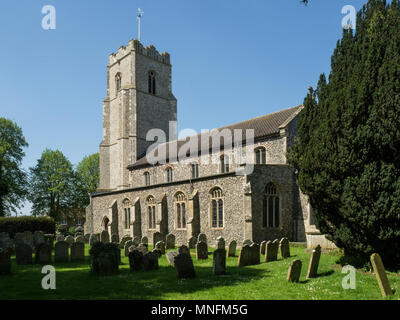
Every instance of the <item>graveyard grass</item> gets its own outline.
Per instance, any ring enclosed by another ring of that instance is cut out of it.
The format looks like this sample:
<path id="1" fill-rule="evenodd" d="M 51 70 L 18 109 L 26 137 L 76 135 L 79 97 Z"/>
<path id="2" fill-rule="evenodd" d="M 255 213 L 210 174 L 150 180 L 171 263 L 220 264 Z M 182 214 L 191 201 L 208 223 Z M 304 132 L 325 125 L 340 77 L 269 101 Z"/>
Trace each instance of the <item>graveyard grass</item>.
<path id="1" fill-rule="evenodd" d="M 119 275 L 106 277 L 97 277 L 90 274 L 88 245 L 85 245 L 85 262 L 54 263 L 56 270 L 56 290 L 44 290 L 41 286 L 42 279 L 45 275 L 41 273 L 41 266 L 37 265 L 25 266 L 16 265 L 15 256 L 12 257 L 12 275 L 0 277 L 0 299 L 70 299 L 74 300 L 87 299 L 154 299 L 201 300 L 205 299 L 228 300 L 260 300 L 279 299 L 286 300 L 299 299 L 303 300 L 336 299 L 341 300 L 382 299 L 376 278 L 373 274 L 362 272 L 356 272 L 356 290 L 343 290 L 342 285 L 342 279 L 347 275 L 341 273 L 341 267 L 332 268 L 340 257 L 339 252 L 322 253 L 317 278 L 306 280 L 306 275 L 310 254 L 305 252 L 305 247 L 291 246 L 291 257 L 283 260 L 278 254 L 278 261 L 264 263 L 262 255 L 260 265 L 237 268 L 237 257 L 227 258 L 227 274 L 222 276 L 212 276 L 212 253 L 207 260 L 197 261 L 194 249 L 191 253 L 196 272 L 196 279 L 177 280 L 175 268 L 169 265 L 164 254 L 159 260 L 159 270 L 153 271 L 140 271 L 130 272 L 128 258 L 123 256 L 123 249 Z M 290 262 L 294 259 L 300 259 L 303 265 L 300 279 L 300 283 L 287 283 L 286 278 Z M 400 300 L 400 275 L 392 273 L 388 277 L 392 288 L 396 290 L 395 294 L 387 299 Z"/>

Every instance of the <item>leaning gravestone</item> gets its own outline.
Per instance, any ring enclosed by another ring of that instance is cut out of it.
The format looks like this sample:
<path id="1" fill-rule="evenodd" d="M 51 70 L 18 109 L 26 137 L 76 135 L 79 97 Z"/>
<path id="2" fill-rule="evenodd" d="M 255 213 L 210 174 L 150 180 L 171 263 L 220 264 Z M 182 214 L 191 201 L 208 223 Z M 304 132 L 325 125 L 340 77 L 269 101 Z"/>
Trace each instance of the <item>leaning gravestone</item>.
<path id="1" fill-rule="evenodd" d="M 201 242 L 205 242 L 207 245 L 207 237 L 204 233 L 200 233 L 198 236 L 197 241 L 197 243 Z"/>
<path id="2" fill-rule="evenodd" d="M 75 242 L 74 237 L 70 235 L 69 235 L 65 238 L 65 242 L 67 242 L 69 246 L 71 246 L 73 242 L 74 243 Z"/>
<path id="3" fill-rule="evenodd" d="M 36 248 L 35 257 L 35 263 L 38 264 L 51 264 L 51 246 L 50 246 L 47 244 L 41 244 Z"/>
<path id="4" fill-rule="evenodd" d="M 83 242 L 78 241 L 78 242 L 73 243 L 71 247 L 71 262 L 79 261 L 83 261 L 84 260 L 85 252 L 85 247 Z"/>
<path id="5" fill-rule="evenodd" d="M 289 239 L 285 237 L 281 239 L 280 244 L 279 243 L 281 257 L 284 259 L 290 257 L 290 252 Z"/>
<path id="6" fill-rule="evenodd" d="M 223 237 L 221 236 L 220 235 L 217 239 L 216 245 L 216 249 L 224 249 L 225 251 L 225 241 Z"/>
<path id="7" fill-rule="evenodd" d="M 266 242 L 265 240 L 261 242 L 260 249 L 260 253 L 261 255 L 265 255 L 266 247 L 267 240 Z"/>
<path id="8" fill-rule="evenodd" d="M 379 254 L 375 253 L 371 255 L 370 259 L 381 291 L 381 293 L 383 297 L 387 297 L 389 295 L 393 295 L 393 292 L 390 286 L 382 260 Z"/>
<path id="9" fill-rule="evenodd" d="M 95 242 L 90 250 L 90 262 L 91 272 L 96 275 L 111 275 L 119 273 L 120 255 L 120 251 L 119 247 L 112 243 Z"/>
<path id="10" fill-rule="evenodd" d="M 129 257 L 130 271 L 138 271 L 143 269 L 143 265 L 144 261 L 143 257 L 143 253 L 138 250 L 135 249 L 129 252 Z"/>
<path id="11" fill-rule="evenodd" d="M 41 244 L 45 243 L 44 233 L 41 231 L 35 231 L 33 235 L 33 242 L 35 247 L 39 246 Z"/>
<path id="12" fill-rule="evenodd" d="M 64 241 L 60 241 L 55 243 L 54 252 L 55 262 L 58 263 L 68 262 L 69 258 L 69 246 L 68 242 Z"/>
<path id="13" fill-rule="evenodd" d="M 16 245 L 16 263 L 19 265 L 27 265 L 32 264 L 32 248 L 28 245 L 24 243 L 21 243 Z"/>
<path id="14" fill-rule="evenodd" d="M 178 252 L 179 254 L 181 253 L 185 253 L 190 255 L 190 249 L 185 245 L 183 245 L 178 248 Z"/>
<path id="15" fill-rule="evenodd" d="M 100 239 L 99 234 L 91 234 L 90 237 L 89 241 L 89 245 L 92 246 L 95 244 L 93 243 L 100 242 Z"/>
<path id="16" fill-rule="evenodd" d="M 316 277 L 318 272 L 319 260 L 320 260 L 321 252 L 321 248 L 319 244 L 312 252 L 310 258 L 307 274 L 307 279 Z"/>
<path id="17" fill-rule="evenodd" d="M 289 268 L 287 276 L 287 281 L 290 282 L 299 282 L 299 280 L 301 272 L 302 264 L 301 260 L 297 259 L 295 260 L 293 260 L 290 265 Z"/>
<path id="18" fill-rule="evenodd" d="M 250 247 L 251 255 L 251 264 L 254 265 L 260 264 L 260 247 L 257 243 L 253 243 Z"/>
<path id="19" fill-rule="evenodd" d="M 56 242 L 60 241 L 64 241 L 65 239 L 63 235 L 56 235 Z"/>
<path id="20" fill-rule="evenodd" d="M 165 245 L 164 241 L 158 241 L 155 245 L 155 249 L 159 250 L 162 253 L 160 254 L 165 254 Z"/>
<path id="21" fill-rule="evenodd" d="M 197 260 L 208 259 L 208 248 L 206 243 L 202 241 L 201 241 L 196 244 L 196 256 Z"/>
<path id="22" fill-rule="evenodd" d="M 191 237 L 190 239 L 189 237 L 188 244 L 188 248 L 191 249 L 195 249 L 196 244 L 197 242 L 197 238 L 195 237 Z"/>
<path id="23" fill-rule="evenodd" d="M 110 241 L 110 239 L 109 234 L 107 230 L 103 230 L 100 234 L 100 241 L 104 243 L 109 243 Z"/>
<path id="24" fill-rule="evenodd" d="M 11 273 L 11 258 L 10 251 L 6 249 L 2 248 L 0 248 L 0 275 L 12 274 Z"/>
<path id="25" fill-rule="evenodd" d="M 157 253 L 153 252 L 149 252 L 143 255 L 143 269 L 146 271 L 156 270 L 159 268 L 158 261 L 158 257 Z"/>
<path id="26" fill-rule="evenodd" d="M 162 237 L 161 233 L 159 232 L 155 232 L 153 235 L 153 246 L 158 242 L 163 240 Z"/>
<path id="27" fill-rule="evenodd" d="M 231 241 L 228 247 L 228 251 L 227 253 L 228 257 L 235 257 L 236 255 L 236 249 L 237 243 L 234 239 L 233 241 Z"/>
<path id="28" fill-rule="evenodd" d="M 125 258 L 126 257 L 128 257 L 129 251 L 129 246 L 130 248 L 133 244 L 133 241 L 131 240 L 129 240 L 125 242 L 124 251 Z"/>
<path id="29" fill-rule="evenodd" d="M 226 250 L 224 249 L 218 249 L 214 251 L 213 256 L 213 275 L 222 275 L 226 273 Z"/>
<path id="30" fill-rule="evenodd" d="M 114 243 L 119 243 L 119 238 L 118 234 L 112 234 L 111 237 L 111 242 Z"/>
<path id="31" fill-rule="evenodd" d="M 246 266 L 251 265 L 252 261 L 252 252 L 249 245 L 243 245 L 241 249 L 239 254 L 238 263 L 238 267 L 242 267 Z"/>
<path id="32" fill-rule="evenodd" d="M 175 235 L 173 234 L 168 234 L 166 237 L 166 249 L 174 249 L 175 247 Z"/>
<path id="33" fill-rule="evenodd" d="M 141 243 L 138 248 L 139 251 L 143 253 L 141 254 L 144 254 L 148 252 L 148 246 L 145 244 Z"/>
<path id="34" fill-rule="evenodd" d="M 174 264 L 177 275 L 179 279 L 188 278 L 195 278 L 195 271 L 192 259 L 190 255 L 186 253 L 180 253 L 175 257 L 174 262 Z"/>
<path id="35" fill-rule="evenodd" d="M 175 258 L 178 254 L 178 252 L 174 251 L 170 251 L 166 253 L 166 257 L 167 259 L 169 264 L 173 266 L 174 266 L 174 260 Z"/>
<path id="36" fill-rule="evenodd" d="M 79 235 L 75 237 L 75 242 L 80 242 L 84 244 L 85 243 L 85 239 L 83 235 Z"/>
<path id="37" fill-rule="evenodd" d="M 133 238 L 129 236 L 125 236 L 121 239 L 120 244 L 120 248 L 123 249 L 125 248 L 125 244 L 127 241 L 131 241 L 132 239 Z"/>

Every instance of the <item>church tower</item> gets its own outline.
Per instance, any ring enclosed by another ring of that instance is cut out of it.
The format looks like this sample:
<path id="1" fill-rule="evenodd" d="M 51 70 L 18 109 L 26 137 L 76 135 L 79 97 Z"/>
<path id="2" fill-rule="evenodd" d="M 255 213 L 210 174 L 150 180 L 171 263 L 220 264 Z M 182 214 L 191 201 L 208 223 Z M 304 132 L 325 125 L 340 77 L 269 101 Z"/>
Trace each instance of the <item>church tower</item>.
<path id="1" fill-rule="evenodd" d="M 145 47 L 137 40 L 131 40 L 126 47 L 122 46 L 117 53 L 110 55 L 107 70 L 107 96 L 103 103 L 103 139 L 100 145 L 100 180 L 99 191 L 116 190 L 121 190 L 129 187 L 129 173 L 127 166 L 135 162 L 145 154 L 152 141 L 146 141 L 146 134 L 150 129 L 162 129 L 166 134 L 167 140 L 170 135 L 169 130 L 169 122 L 177 120 L 177 101 L 172 93 L 170 57 L 168 53 L 159 53 L 152 45 Z M 172 135 L 177 135 L 175 131 Z"/>

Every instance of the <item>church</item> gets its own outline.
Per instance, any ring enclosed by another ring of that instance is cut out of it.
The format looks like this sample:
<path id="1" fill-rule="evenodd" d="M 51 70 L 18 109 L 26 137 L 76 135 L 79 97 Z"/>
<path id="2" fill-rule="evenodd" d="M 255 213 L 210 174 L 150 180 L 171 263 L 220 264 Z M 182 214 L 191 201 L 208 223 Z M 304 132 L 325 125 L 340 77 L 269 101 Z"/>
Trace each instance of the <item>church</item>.
<path id="1" fill-rule="evenodd" d="M 297 184 L 294 169 L 287 163 L 286 152 L 296 142 L 298 118 L 303 106 L 296 106 L 214 130 L 218 149 L 207 144 L 199 146 L 199 141 L 210 141 L 215 137 L 208 133 L 177 140 L 176 126 L 177 116 L 177 101 L 172 92 L 172 69 L 169 53 L 159 53 L 153 45 L 145 47 L 137 40 L 131 40 L 128 44 L 109 56 L 107 71 L 107 95 L 103 103 L 103 137 L 100 146 L 100 182 L 98 190 L 92 194 L 86 212 L 85 233 L 99 233 L 104 229 L 120 238 L 126 235 L 140 239 L 145 236 L 152 242 L 154 232 L 159 232 L 165 240 L 166 234 L 174 234 L 178 245 L 187 244 L 189 239 L 203 232 L 212 244 L 220 235 L 228 242 L 234 240 L 241 244 L 245 239 L 257 242 L 285 237 L 294 242 L 307 242 L 308 247 L 315 247 L 318 243 L 323 247 L 334 246 L 314 227 L 312 212 L 307 196 L 303 194 Z M 165 133 L 166 142 L 155 144 L 156 139 L 148 139 L 154 129 Z M 184 147 L 192 141 L 198 152 L 187 151 Z M 251 139 L 244 139 L 243 132 L 251 132 Z M 232 137 L 238 132 L 242 133 L 234 144 Z M 177 155 L 183 149 L 184 161 Z"/>

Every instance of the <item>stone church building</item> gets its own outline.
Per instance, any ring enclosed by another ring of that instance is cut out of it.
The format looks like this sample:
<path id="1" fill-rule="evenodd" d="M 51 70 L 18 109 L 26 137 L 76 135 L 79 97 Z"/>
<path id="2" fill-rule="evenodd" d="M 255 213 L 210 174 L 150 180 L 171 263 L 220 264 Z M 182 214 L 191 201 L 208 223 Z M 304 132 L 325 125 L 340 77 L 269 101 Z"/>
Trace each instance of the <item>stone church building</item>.
<path id="1" fill-rule="evenodd" d="M 85 233 L 99 233 L 103 230 L 108 230 L 110 234 L 118 234 L 119 238 L 125 235 L 140 237 L 147 236 L 151 244 L 154 232 L 160 232 L 164 238 L 169 232 L 175 235 L 177 244 L 186 244 L 190 238 L 204 232 L 211 243 L 221 235 L 227 241 L 235 240 L 241 242 L 247 239 L 257 242 L 287 237 L 292 241 L 307 242 L 309 246 L 331 247 L 333 245 L 313 226 L 312 211 L 306 196 L 302 194 L 297 184 L 293 168 L 287 164 L 286 153 L 295 142 L 298 118 L 303 106 L 297 106 L 221 128 L 216 132 L 233 133 L 239 130 L 254 130 L 254 138 L 251 144 L 244 142 L 247 154 L 243 161 L 244 149 L 233 143 L 225 144 L 218 149 L 200 146 L 198 154 L 185 153 L 185 161 L 178 160 L 177 152 L 193 137 L 201 142 L 206 133 L 176 141 L 176 128 L 177 112 L 177 101 L 172 92 L 172 70 L 169 53 L 159 53 L 153 45 L 145 47 L 137 40 L 131 40 L 126 47 L 122 46 L 116 53 L 110 55 L 107 70 L 107 95 L 103 103 L 103 139 L 100 145 L 100 184 L 97 192 L 92 194 L 90 204 L 86 210 Z M 150 150 L 162 160 L 155 163 L 149 156 L 148 151 L 156 139 L 148 139 L 148 132 L 155 128 L 163 130 L 168 141 Z M 248 172 L 242 169 L 250 163 L 253 168 Z"/>

